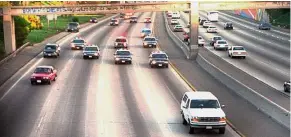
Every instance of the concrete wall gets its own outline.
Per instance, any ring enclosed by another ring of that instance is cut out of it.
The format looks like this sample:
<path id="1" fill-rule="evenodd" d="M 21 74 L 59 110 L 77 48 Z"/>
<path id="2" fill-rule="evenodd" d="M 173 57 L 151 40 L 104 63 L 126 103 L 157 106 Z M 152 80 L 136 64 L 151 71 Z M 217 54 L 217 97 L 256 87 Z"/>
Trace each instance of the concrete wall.
<path id="1" fill-rule="evenodd" d="M 260 21 L 270 22 L 269 18 L 269 14 L 268 16 L 267 12 L 265 12 L 265 9 L 244 9 L 242 10 L 236 10 L 230 11 L 233 13 L 241 16 L 244 17 L 255 20 Z"/>

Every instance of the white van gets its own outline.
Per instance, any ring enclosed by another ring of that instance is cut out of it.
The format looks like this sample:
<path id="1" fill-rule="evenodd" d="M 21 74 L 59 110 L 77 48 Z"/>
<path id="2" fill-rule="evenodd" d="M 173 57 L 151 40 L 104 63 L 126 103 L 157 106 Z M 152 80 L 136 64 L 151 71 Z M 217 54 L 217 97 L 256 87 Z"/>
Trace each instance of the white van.
<path id="1" fill-rule="evenodd" d="M 195 133 L 195 129 L 197 128 L 206 129 L 217 129 L 219 130 L 219 134 L 225 134 L 226 118 L 224 111 L 220 108 L 224 107 L 224 105 L 221 106 L 218 100 L 211 92 L 205 91 L 195 91 L 197 92 L 189 91 L 191 92 L 186 92 L 183 96 L 181 103 L 181 113 L 184 126 L 185 125 L 189 125 L 189 134 L 191 134 Z"/>

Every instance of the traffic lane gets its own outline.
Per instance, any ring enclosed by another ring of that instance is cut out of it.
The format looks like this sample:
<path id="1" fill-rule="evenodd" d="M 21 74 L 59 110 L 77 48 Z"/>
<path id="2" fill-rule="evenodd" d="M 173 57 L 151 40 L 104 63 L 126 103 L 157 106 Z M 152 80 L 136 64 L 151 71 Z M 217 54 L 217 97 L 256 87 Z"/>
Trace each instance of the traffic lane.
<path id="1" fill-rule="evenodd" d="M 275 88 L 281 91 L 283 90 L 282 83 L 288 79 L 290 74 L 289 71 L 289 64 L 284 66 L 281 62 L 276 62 L 274 61 L 272 62 L 268 59 L 258 56 L 259 53 L 253 51 L 248 48 L 247 49 L 249 55 L 248 56 L 246 60 L 239 61 L 235 61 L 231 59 L 227 56 L 227 52 L 220 51 L 216 51 L 212 49 L 214 47 L 210 46 L 206 46 L 209 44 L 205 44 L 205 47 L 225 60 L 230 63 L 251 74 L 255 76 L 258 76 L 261 80 Z M 236 43 L 243 41 L 242 40 L 235 37 L 231 37 L 234 35 L 229 36 L 229 33 L 233 33 L 233 31 L 229 32 L 221 31 L 217 34 L 204 33 L 200 31 L 200 35 L 205 39 L 206 43 L 210 43 L 209 39 L 217 35 L 223 36 L 224 38 L 227 37 L 227 39 L 233 39 L 229 42 L 228 40 L 229 45 L 240 45 Z M 266 77 L 272 78 L 270 79 L 266 79 Z M 234 39 L 237 39 L 234 41 L 232 41 Z M 179 36 L 180 38 L 183 36 Z M 265 51 L 263 55 L 265 55 Z M 259 71 L 259 73 L 255 72 Z"/>
<path id="2" fill-rule="evenodd" d="M 251 75 L 255 77 L 256 81 L 258 79 L 271 86 L 276 89 L 273 89 L 269 87 L 264 90 L 260 89 L 263 88 L 258 86 L 253 83 L 252 83 L 250 87 L 255 88 L 253 89 L 257 91 L 261 94 L 268 98 L 271 98 L 274 102 L 287 109 L 288 111 L 290 106 L 288 94 L 284 93 L 282 87 L 283 89 L 282 84 L 286 79 L 290 79 L 289 76 L 289 71 L 284 71 L 284 73 L 274 67 L 271 67 L 258 60 L 254 60 L 254 59 L 249 57 L 254 57 L 253 54 L 248 55 L 247 59 L 243 60 L 236 60 L 230 59 L 225 51 L 217 51 L 213 50 L 212 46 L 205 46 L 208 50 L 214 53 L 220 57 L 224 60 L 244 71 Z M 244 81 L 247 83 L 249 82 L 244 80 L 246 79 L 245 78 L 231 71 L 226 71 L 230 69 L 226 68 L 225 69 L 221 69 L 223 70 L 230 74 L 234 75 L 236 79 L 237 79 L 242 82 Z M 216 35 L 217 34 L 212 34 L 207 33 L 204 35 L 200 35 L 206 39 L 206 44 L 207 43 L 211 42 L 207 40 L 207 39 L 212 37 Z M 231 46 L 234 42 L 230 41 L 228 41 Z M 279 95 L 277 90 L 281 91 Z M 229 36 L 226 33 L 225 36 Z M 206 55 L 206 52 L 202 52 L 205 53 Z M 273 73 L 276 72 L 278 73 Z"/>
<path id="3" fill-rule="evenodd" d="M 159 40 L 161 48 L 168 53 L 169 57 L 171 57 L 173 53 L 180 53 L 181 58 L 175 59 L 171 58 L 171 62 L 173 63 L 189 82 L 193 84 L 197 90 L 209 91 L 213 93 L 220 100 L 221 104 L 225 104 L 226 106 L 224 109 L 228 119 L 240 132 L 247 136 L 264 136 L 268 137 L 279 136 L 289 136 L 289 131 L 285 128 L 284 128 L 276 122 L 266 116 L 266 115 L 259 111 L 251 104 L 236 94 L 228 88 L 222 83 L 218 81 L 214 78 L 202 68 L 194 61 L 184 60 L 186 59 L 181 57 L 184 55 L 179 46 L 170 41 L 165 28 L 165 20 L 160 20 L 155 24 L 156 32 L 156 36 L 161 37 Z M 162 18 L 162 14 L 158 14 L 156 18 Z"/>
<path id="4" fill-rule="evenodd" d="M 249 41 L 253 44 L 259 47 L 257 48 L 260 49 L 268 50 L 269 52 L 272 51 L 271 53 L 280 55 L 282 57 L 286 57 L 290 56 L 290 41 L 278 40 L 271 39 L 273 38 L 269 36 L 264 36 L 259 33 L 257 34 L 252 30 L 250 30 L 246 31 L 246 30 L 242 28 L 238 28 L 238 30 L 236 26 L 234 29 L 235 30 L 227 31 L 229 30 L 224 30 L 223 24 L 222 22 L 218 22 L 216 23 L 212 23 L 218 28 L 218 32 L 227 32 L 232 33 L 232 36 L 242 37 L 244 39 Z M 225 22 L 227 22 L 230 21 L 223 17 L 222 17 L 218 20 Z M 207 16 L 202 15 L 205 17 Z M 233 25 L 235 26 L 235 24 Z"/>
<path id="5" fill-rule="evenodd" d="M 134 36 L 140 34 L 138 30 L 144 26 L 144 24 L 137 24 L 136 29 L 132 29 L 131 35 L 129 41 L 132 42 L 128 45 L 135 45 L 135 48 L 130 48 L 134 54 L 134 62 L 133 66 L 136 77 L 136 79 L 129 83 L 138 82 L 132 85 L 139 85 L 138 88 L 142 91 L 133 92 L 137 94 L 141 93 L 140 97 L 143 96 L 149 107 L 153 116 L 143 116 L 149 121 L 154 118 L 155 122 L 161 131 L 164 136 L 189 136 L 188 131 L 188 127 L 182 125 L 181 121 L 180 106 L 180 101 L 184 92 L 191 90 L 177 75 L 175 75 L 173 70 L 171 67 L 162 69 L 151 68 L 148 63 L 148 57 L 152 51 L 157 50 L 154 48 L 143 48 L 142 43 L 142 39 Z M 217 135 L 217 132 L 213 131 L 201 131 L 198 136 L 211 135 Z M 223 136 L 234 136 L 236 135 L 227 125 L 227 133 Z M 151 25 L 156 24 L 155 21 L 161 18 L 153 16 L 151 18 L 155 18 L 154 22 L 150 24 Z M 159 37 L 159 39 L 164 39 L 164 37 Z M 155 25 L 154 28 L 155 31 Z"/>
<path id="6" fill-rule="evenodd" d="M 81 51 L 71 52 L 73 51 L 66 50 L 66 48 L 63 48 L 61 56 L 57 59 L 44 59 L 39 56 L 40 59 L 31 67 L 32 69 L 27 71 L 29 72 L 23 77 L 12 89 L 6 97 L 1 100 L 1 103 L 5 104 L 1 112 L 3 112 L 6 116 L 10 115 L 8 119 L 10 122 L 2 124 L 10 124 L 7 133 L 14 133 L 15 129 L 13 128 L 17 125 L 22 127 L 21 129 L 17 129 L 17 131 L 22 131 L 27 133 L 23 134 L 20 132 L 16 132 L 24 135 L 29 134 L 28 132 L 32 130 L 24 130 L 27 128 L 31 128 L 31 126 L 27 126 L 26 125 L 29 121 L 33 126 L 33 122 L 40 121 L 39 117 L 37 120 L 37 117 L 40 112 L 41 107 L 45 102 L 47 97 L 51 92 L 52 89 L 57 90 L 54 85 L 60 82 L 60 86 L 63 85 L 61 82 L 65 82 L 66 78 L 62 78 L 62 74 L 69 73 L 70 68 L 67 67 L 68 64 L 72 64 L 74 61 L 73 57 L 77 55 L 77 52 L 81 53 Z M 30 75 L 34 68 L 38 65 L 53 65 L 57 68 L 60 74 L 57 81 L 53 82 L 52 86 L 31 86 L 29 81 Z M 69 37 L 59 44 L 63 47 L 67 47 L 68 43 L 76 34 L 73 34 L 73 36 Z M 12 121 L 15 120 L 15 117 L 19 118 L 24 120 L 15 121 L 15 125 Z M 12 109 L 5 108 L 8 106 L 16 106 Z M 7 117 L 2 117 L 2 120 L 7 120 Z M 80 33 L 87 35 L 90 33 Z M 23 108 L 31 108 L 27 110 Z M 15 99 L 16 95 L 19 98 Z M 89 30 L 84 32 L 90 32 Z M 16 113 L 18 115 L 12 115 Z M 59 79 L 64 79 L 63 81 Z M 20 75 L 19 77 L 21 77 L 21 73 Z M 26 122 L 22 122 L 25 120 Z"/>
<path id="7" fill-rule="evenodd" d="M 253 27 L 257 29 L 258 29 L 258 23 L 257 23 L 254 21 L 253 20 L 242 17 L 229 13 L 226 11 L 221 11 L 223 12 L 219 12 L 224 16 L 226 16 L 230 18 L 237 19 L 235 20 L 240 21 L 246 23 L 246 25 L 251 26 L 249 27 Z M 290 31 L 285 31 L 286 29 L 283 31 L 281 28 L 281 30 L 274 27 L 269 31 L 276 36 L 277 35 L 278 35 L 280 39 L 280 37 L 285 39 L 286 40 L 290 39 Z"/>

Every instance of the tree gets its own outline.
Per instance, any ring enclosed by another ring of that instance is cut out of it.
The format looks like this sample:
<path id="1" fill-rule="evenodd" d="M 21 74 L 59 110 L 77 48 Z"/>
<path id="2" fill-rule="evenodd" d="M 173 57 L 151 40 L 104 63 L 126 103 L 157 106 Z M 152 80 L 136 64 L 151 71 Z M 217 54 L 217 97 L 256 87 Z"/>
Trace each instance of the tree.
<path id="1" fill-rule="evenodd" d="M 19 47 L 24 44 L 24 41 L 27 37 L 29 33 L 29 24 L 30 26 L 29 22 L 27 22 L 24 18 L 17 16 L 14 17 L 15 27 L 15 34 L 16 42 L 16 46 Z"/>

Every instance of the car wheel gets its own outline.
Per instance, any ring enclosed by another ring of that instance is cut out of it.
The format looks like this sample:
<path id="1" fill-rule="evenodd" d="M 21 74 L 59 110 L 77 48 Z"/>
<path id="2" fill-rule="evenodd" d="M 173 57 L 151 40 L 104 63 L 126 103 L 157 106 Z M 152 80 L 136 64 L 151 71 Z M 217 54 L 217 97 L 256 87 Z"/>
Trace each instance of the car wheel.
<path id="1" fill-rule="evenodd" d="M 189 129 L 189 134 L 194 134 L 194 128 L 190 126 Z"/>
<path id="2" fill-rule="evenodd" d="M 46 56 L 43 56 L 43 58 L 46 58 Z"/>
<path id="3" fill-rule="evenodd" d="M 155 67 L 152 65 L 151 65 L 150 64 L 151 68 Z"/>
<path id="4" fill-rule="evenodd" d="M 287 92 L 287 89 L 285 85 L 284 86 L 284 92 Z"/>
<path id="5" fill-rule="evenodd" d="M 49 85 L 51 85 L 51 80 L 50 80 L 46 83 Z"/>
<path id="6" fill-rule="evenodd" d="M 168 65 L 167 65 L 164 67 L 168 68 Z"/>
<path id="7" fill-rule="evenodd" d="M 232 54 L 230 54 L 230 57 L 233 58 Z"/>
<path id="8" fill-rule="evenodd" d="M 216 47 L 214 46 L 215 51 L 216 49 Z"/>
<path id="9" fill-rule="evenodd" d="M 117 61 L 115 61 L 115 64 L 117 64 Z"/>
<path id="10" fill-rule="evenodd" d="M 230 54 L 228 53 L 229 58 L 230 56 Z"/>
<path id="11" fill-rule="evenodd" d="M 245 57 L 247 56 L 243 56 L 243 59 L 247 58 Z"/>
<path id="12" fill-rule="evenodd" d="M 35 85 L 36 84 L 32 81 L 31 80 L 31 85 Z"/>
<path id="13" fill-rule="evenodd" d="M 56 75 L 53 80 L 54 81 L 56 81 Z"/>
<path id="14" fill-rule="evenodd" d="M 84 57 L 83 55 L 83 59 L 86 59 L 85 55 Z"/>
<path id="15" fill-rule="evenodd" d="M 96 56 L 96 59 L 99 59 L 99 56 Z"/>
<path id="16" fill-rule="evenodd" d="M 187 125 L 188 124 L 184 117 L 183 113 L 182 115 L 183 125 Z"/>
<path id="17" fill-rule="evenodd" d="M 129 64 L 132 64 L 132 61 L 129 61 Z"/>
<path id="18" fill-rule="evenodd" d="M 219 134 L 224 134 L 225 132 L 225 127 L 221 128 L 219 128 Z"/>

